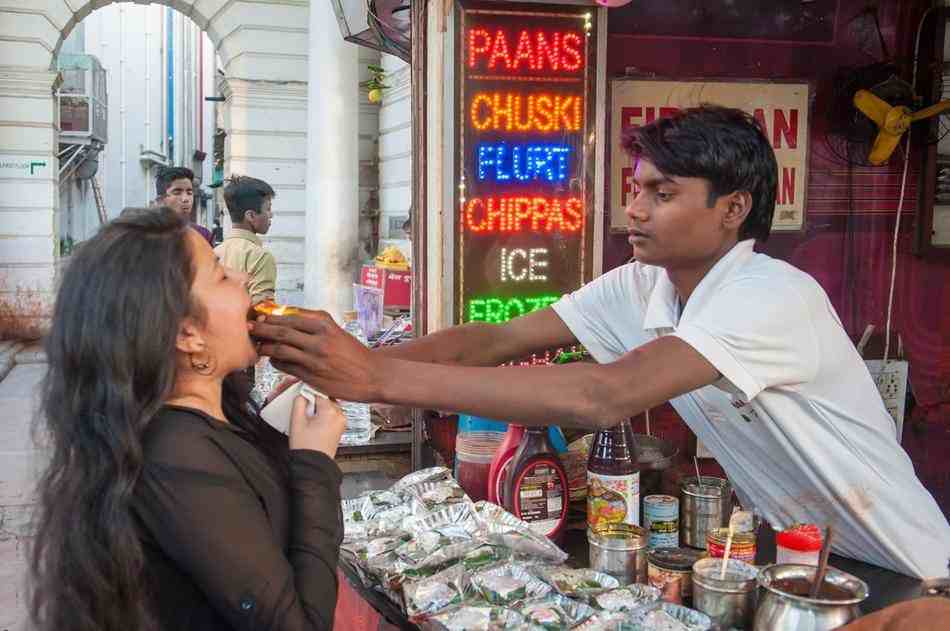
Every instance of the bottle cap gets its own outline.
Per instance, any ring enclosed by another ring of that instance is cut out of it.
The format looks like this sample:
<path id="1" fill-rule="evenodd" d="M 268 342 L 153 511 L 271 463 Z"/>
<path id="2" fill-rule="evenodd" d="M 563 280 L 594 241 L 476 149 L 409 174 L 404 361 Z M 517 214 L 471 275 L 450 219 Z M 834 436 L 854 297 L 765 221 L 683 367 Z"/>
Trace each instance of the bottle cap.
<path id="1" fill-rule="evenodd" d="M 823 538 L 821 531 L 815 524 L 797 524 L 781 532 L 776 535 L 776 545 L 792 550 L 800 552 L 807 552 L 820 551 L 822 546 Z"/>

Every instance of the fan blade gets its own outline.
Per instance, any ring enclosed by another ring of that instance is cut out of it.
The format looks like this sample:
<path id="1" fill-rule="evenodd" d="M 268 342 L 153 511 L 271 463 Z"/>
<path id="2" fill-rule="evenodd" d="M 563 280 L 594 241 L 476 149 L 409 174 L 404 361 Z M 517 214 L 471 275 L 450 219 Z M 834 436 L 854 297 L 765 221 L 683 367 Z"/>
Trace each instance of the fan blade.
<path id="1" fill-rule="evenodd" d="M 917 121 L 941 114 L 946 111 L 950 110 L 950 100 L 943 100 L 934 105 L 918 111 L 911 114 L 912 121 Z"/>
<path id="2" fill-rule="evenodd" d="M 874 165 L 879 165 L 884 164 L 888 160 L 900 141 L 902 134 L 894 134 L 882 129 L 876 137 L 868 158 L 869 162 Z"/>
<path id="3" fill-rule="evenodd" d="M 891 108 L 889 104 L 869 91 L 865 90 L 858 90 L 853 97 L 853 103 L 857 108 L 880 127 L 884 126 L 887 114 Z"/>

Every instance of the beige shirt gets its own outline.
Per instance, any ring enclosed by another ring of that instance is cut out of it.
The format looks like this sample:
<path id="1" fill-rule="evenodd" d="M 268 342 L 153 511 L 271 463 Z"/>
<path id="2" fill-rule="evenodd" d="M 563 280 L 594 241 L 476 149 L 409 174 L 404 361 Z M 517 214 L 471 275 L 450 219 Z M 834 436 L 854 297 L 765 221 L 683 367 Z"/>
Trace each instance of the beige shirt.
<path id="1" fill-rule="evenodd" d="M 273 300 L 275 296 L 277 270 L 275 258 L 271 253 L 264 249 L 260 238 L 252 232 L 238 228 L 232 228 L 222 243 L 214 249 L 223 266 L 248 274 L 248 290 L 251 296 L 253 305 L 268 299 Z"/>

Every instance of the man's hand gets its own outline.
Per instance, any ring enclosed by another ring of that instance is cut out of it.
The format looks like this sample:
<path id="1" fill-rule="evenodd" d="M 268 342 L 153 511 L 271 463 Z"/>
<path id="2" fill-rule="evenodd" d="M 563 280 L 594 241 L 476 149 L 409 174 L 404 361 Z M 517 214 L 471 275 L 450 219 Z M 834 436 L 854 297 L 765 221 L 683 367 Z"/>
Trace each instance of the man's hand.
<path id="1" fill-rule="evenodd" d="M 331 397 L 351 401 L 375 402 L 379 400 L 382 385 L 378 377 L 381 358 L 374 358 L 366 347 L 336 324 L 330 315 L 322 311 L 308 311 L 304 315 L 284 316 L 269 316 L 252 324 L 251 335 L 261 342 L 258 353 L 270 357 L 272 365 L 279 370 L 299 378 L 316 389 Z"/>

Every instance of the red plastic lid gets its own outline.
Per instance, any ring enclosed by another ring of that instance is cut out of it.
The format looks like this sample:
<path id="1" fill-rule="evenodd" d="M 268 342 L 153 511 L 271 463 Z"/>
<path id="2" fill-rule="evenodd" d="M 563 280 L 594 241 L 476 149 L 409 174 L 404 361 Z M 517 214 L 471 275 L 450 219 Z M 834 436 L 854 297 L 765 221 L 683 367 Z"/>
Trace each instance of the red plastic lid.
<path id="1" fill-rule="evenodd" d="M 799 524 L 783 531 L 777 534 L 776 539 L 776 544 L 785 548 L 801 552 L 806 552 L 819 551 L 822 546 L 822 533 L 816 525 L 812 524 Z"/>

